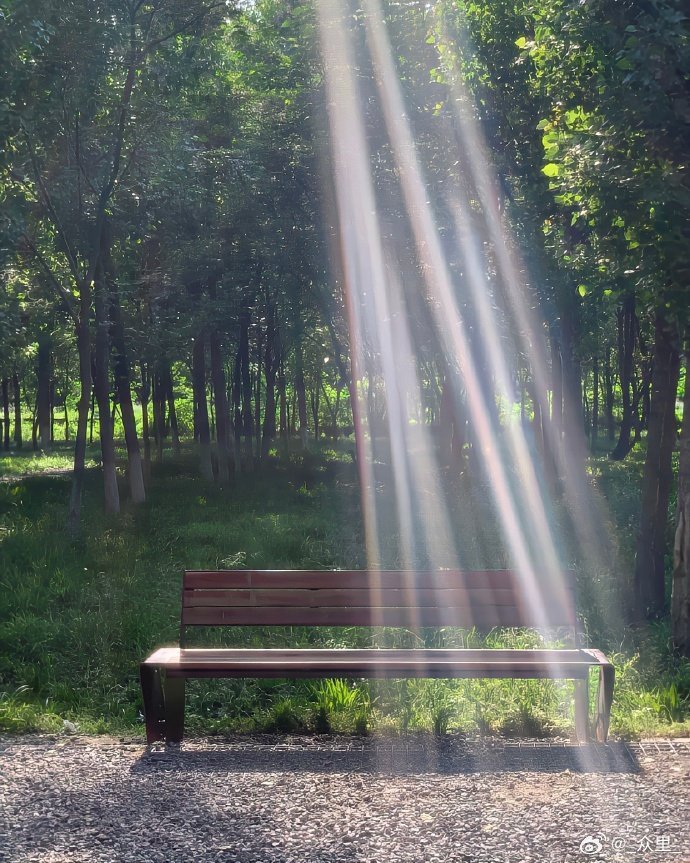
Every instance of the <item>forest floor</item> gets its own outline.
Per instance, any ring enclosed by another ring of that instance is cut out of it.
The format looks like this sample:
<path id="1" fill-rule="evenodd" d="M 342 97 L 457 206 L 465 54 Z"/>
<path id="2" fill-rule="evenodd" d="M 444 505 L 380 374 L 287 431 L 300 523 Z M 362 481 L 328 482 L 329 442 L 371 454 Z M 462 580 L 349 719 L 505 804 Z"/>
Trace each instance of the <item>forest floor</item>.
<path id="1" fill-rule="evenodd" d="M 233 863 L 532 863 L 594 860 L 603 863 L 671 860 L 680 863 L 690 862 L 690 821 L 686 816 L 690 793 L 690 741 L 580 746 L 526 739 L 520 745 L 450 736 L 440 743 L 429 735 L 414 735 L 394 741 L 380 738 L 266 736 L 198 740 L 175 747 L 147 750 L 142 744 L 107 738 L 0 737 L 0 857 L 1 863 L 170 863 Z"/>
<path id="2" fill-rule="evenodd" d="M 192 452 L 154 465 L 146 504 L 136 509 L 126 504 L 126 484 L 122 476 L 123 511 L 116 520 L 103 515 L 98 467 L 87 471 L 82 537 L 75 543 L 64 530 L 69 484 L 69 448 L 45 455 L 30 452 L 0 457 L 0 540 L 0 731 L 56 733 L 74 726 L 82 733 L 120 734 L 133 738 L 143 733 L 137 663 L 157 645 L 177 643 L 180 579 L 183 568 L 354 568 L 366 565 L 357 475 L 349 442 L 337 448 L 322 445 L 307 458 L 272 459 L 261 471 L 240 475 L 227 490 L 201 481 Z M 507 736 L 569 736 L 572 732 L 572 688 L 564 681 L 373 681 L 369 682 L 195 681 L 188 687 L 186 720 L 191 734 L 269 731 L 308 731 L 325 724 L 337 732 L 366 731 L 403 732 L 434 729 Z M 550 516 L 563 540 L 562 557 L 576 569 L 589 643 L 607 652 L 618 668 L 611 731 L 618 738 L 690 736 L 690 663 L 674 659 L 668 648 L 668 627 L 663 621 L 635 633 L 624 625 L 619 607 L 627 585 L 637 512 L 639 454 L 633 453 L 625 467 L 602 458 L 591 461 L 591 480 L 610 507 L 610 533 L 620 538 L 615 560 L 606 568 L 581 560 L 578 543 L 558 511 Z M 459 479 L 448 497 L 466 568 L 499 567 L 509 564 L 485 489 Z M 368 633 L 358 629 L 244 629 L 233 641 L 236 646 L 316 644 L 363 646 Z M 475 632 L 423 632 L 427 646 L 445 644 L 529 647 L 538 645 L 536 634 L 505 630 L 483 639 Z M 383 550 L 384 565 L 395 566 L 395 537 L 384 508 L 381 535 L 390 542 Z M 383 467 L 377 466 L 377 490 L 391 485 Z M 210 632 L 202 637 L 207 644 L 220 635 Z"/>

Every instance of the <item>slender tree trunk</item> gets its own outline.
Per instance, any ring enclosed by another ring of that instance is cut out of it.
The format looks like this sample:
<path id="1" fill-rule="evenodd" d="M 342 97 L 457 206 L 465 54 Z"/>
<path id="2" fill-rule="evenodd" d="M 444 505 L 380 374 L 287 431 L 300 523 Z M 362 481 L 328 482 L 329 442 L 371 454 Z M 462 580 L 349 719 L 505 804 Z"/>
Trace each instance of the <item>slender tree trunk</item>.
<path id="1" fill-rule="evenodd" d="M 166 363 L 163 373 L 164 377 L 164 384 L 166 393 L 168 408 L 168 413 L 173 453 L 174 457 L 179 457 L 180 453 L 180 449 L 179 430 L 175 402 L 173 381 L 170 363 Z"/>
<path id="2" fill-rule="evenodd" d="M 263 427 L 261 445 L 261 458 L 265 460 L 276 435 L 276 403 L 275 390 L 279 364 L 277 331 L 275 325 L 275 310 L 271 307 L 268 314 L 264 362 L 266 385 L 266 394 Z"/>
<path id="3" fill-rule="evenodd" d="M 92 445 L 94 437 L 95 409 L 95 396 L 92 391 L 90 405 L 89 430 L 89 444 Z M 94 371 L 92 367 L 92 381 L 94 376 Z"/>
<path id="4" fill-rule="evenodd" d="M 604 382 L 605 390 L 605 404 L 607 435 L 607 439 L 612 442 L 615 437 L 614 402 L 614 397 L 613 376 L 611 360 L 611 348 L 607 345 L 605 353 Z"/>
<path id="5" fill-rule="evenodd" d="M 213 388 L 212 387 L 208 395 L 209 414 L 210 422 L 210 435 L 213 441 L 216 437 L 215 405 Z"/>
<path id="6" fill-rule="evenodd" d="M 261 421 L 262 358 L 263 344 L 263 336 L 260 326 L 257 341 L 257 350 L 256 354 L 257 360 L 257 366 L 254 403 L 254 426 L 256 457 L 258 461 L 261 457 L 261 438 L 262 434 Z"/>
<path id="7" fill-rule="evenodd" d="M 310 394 L 310 399 L 312 416 L 314 427 L 314 440 L 319 441 L 320 425 L 319 419 L 320 401 L 320 386 L 315 385 Z"/>
<path id="8" fill-rule="evenodd" d="M 599 431 L 599 404 L 600 400 L 599 385 L 599 360 L 597 356 L 594 356 L 592 362 L 592 401 L 591 424 L 591 451 L 596 454 Z"/>
<path id="9" fill-rule="evenodd" d="M 620 384 L 622 400 L 622 416 L 618 440 L 614 449 L 610 454 L 610 458 L 614 460 L 621 460 L 625 458 L 632 447 L 631 435 L 634 425 L 634 409 L 631 394 L 636 327 L 635 296 L 631 294 L 624 298 L 622 305 L 617 317 L 618 325 L 618 344 Z"/>
<path id="10" fill-rule="evenodd" d="M 16 370 L 12 376 L 13 392 L 14 414 L 14 437 L 15 447 L 18 451 L 22 448 L 23 442 L 22 419 L 21 396 L 21 390 L 19 378 Z"/>
<path id="11" fill-rule="evenodd" d="M 150 382 L 148 370 L 144 362 L 140 361 L 140 366 L 141 384 L 139 394 L 142 416 L 143 463 L 144 479 L 147 483 L 150 478 L 151 468 L 151 456 L 150 433 L 149 414 Z"/>
<path id="12" fill-rule="evenodd" d="M 242 409 L 241 424 L 244 437 L 245 463 L 247 469 L 251 470 L 253 463 L 253 433 L 252 392 L 250 370 L 249 339 L 249 330 L 250 318 L 248 313 L 242 313 L 240 320 L 240 334 L 238 350 L 238 356 L 240 363 L 240 374 Z"/>
<path id="13" fill-rule="evenodd" d="M 683 404 L 683 415 L 680 439 L 677 518 L 674 545 L 671 615 L 672 638 L 674 649 L 681 655 L 690 658 L 690 341 L 686 341 L 685 350 L 685 386 Z"/>
<path id="14" fill-rule="evenodd" d="M 2 385 L 3 419 L 3 450 L 10 451 L 10 410 L 9 387 L 9 378 L 2 378 Z"/>
<path id="15" fill-rule="evenodd" d="M 131 393 L 131 375 L 117 284 L 112 272 L 108 272 L 110 292 L 110 314 L 112 326 L 112 338 L 114 351 L 113 364 L 116 397 L 120 407 L 128 458 L 128 477 L 131 499 L 134 504 L 144 503 L 146 497 L 144 479 L 144 473 Z M 110 270 L 110 249 L 103 249 L 108 270 Z"/>
<path id="16" fill-rule="evenodd" d="M 79 532 L 85 470 L 85 463 L 89 410 L 92 400 L 92 380 L 90 330 L 91 293 L 90 286 L 83 282 L 80 286 L 80 303 L 79 320 L 76 326 L 76 337 L 79 363 L 80 395 L 77 407 L 78 414 L 75 441 L 73 477 L 68 515 L 68 529 L 73 536 Z"/>
<path id="17" fill-rule="evenodd" d="M 215 400 L 215 417 L 217 450 L 218 472 L 217 479 L 219 483 L 225 484 L 229 482 L 231 474 L 231 462 L 229 432 L 229 411 L 227 402 L 226 383 L 219 334 L 213 329 L 210 334 L 210 346 L 211 376 Z"/>
<path id="18" fill-rule="evenodd" d="M 213 472 L 206 385 L 205 336 L 203 331 L 198 333 L 193 346 L 193 358 L 192 379 L 194 402 L 194 414 L 196 418 L 200 467 L 201 476 L 208 481 L 213 481 Z"/>
<path id="19" fill-rule="evenodd" d="M 38 341 L 38 360 L 37 379 L 38 383 L 37 408 L 38 435 L 41 448 L 46 451 L 51 449 L 51 402 L 50 395 L 51 373 L 51 341 L 50 334 L 45 331 L 40 334 Z"/>
<path id="20" fill-rule="evenodd" d="M 563 380 L 563 403 L 564 457 L 573 462 L 584 464 L 587 450 L 586 446 L 581 365 L 577 353 L 577 341 L 578 335 L 576 328 L 577 315 L 565 315 L 561 327 L 562 340 L 561 345 Z"/>
<path id="21" fill-rule="evenodd" d="M 239 344 L 235 357 L 235 361 L 233 371 L 233 381 L 231 389 L 232 407 L 234 434 L 234 452 L 236 471 L 241 473 L 242 467 L 242 459 L 241 444 L 243 432 L 243 422 L 241 404 L 241 368 L 242 362 Z"/>
<path id="22" fill-rule="evenodd" d="M 50 386 L 50 409 L 49 413 L 50 419 L 50 436 L 51 446 L 55 441 L 55 413 L 54 409 L 55 403 L 55 381 L 51 379 Z"/>
<path id="23" fill-rule="evenodd" d="M 166 435 L 165 426 L 165 399 L 166 401 L 165 388 L 160 363 L 157 363 L 157 367 L 153 376 L 152 399 L 153 403 L 154 433 L 157 450 L 157 459 L 159 463 L 163 461 L 164 441 Z"/>
<path id="24" fill-rule="evenodd" d="M 278 373 L 279 409 L 279 435 L 283 454 L 286 455 L 288 451 L 289 430 L 286 379 L 282 350 Z"/>
<path id="25" fill-rule="evenodd" d="M 308 450 L 308 428 L 307 405 L 303 367 L 302 345 L 298 343 L 296 346 L 296 366 L 295 387 L 299 420 L 299 430 L 302 450 Z"/>
<path id="26" fill-rule="evenodd" d="M 110 413 L 110 383 L 109 366 L 110 348 L 109 321 L 107 311 L 107 289 L 102 263 L 99 263 L 95 281 L 95 318 L 96 324 L 94 392 L 98 405 L 105 511 L 109 514 L 117 514 L 120 510 L 119 491 L 117 481 L 113 428 L 113 424 Z"/>
<path id="27" fill-rule="evenodd" d="M 450 466 L 452 462 L 452 452 L 454 417 L 453 398 L 452 388 L 449 383 L 448 378 L 448 372 L 446 372 L 441 383 L 441 391 L 439 409 L 439 452 L 441 464 L 445 466 Z"/>
<path id="28" fill-rule="evenodd" d="M 38 451 L 38 422 L 37 411 L 35 407 L 34 414 L 32 418 L 32 447 L 33 451 Z"/>
<path id="29" fill-rule="evenodd" d="M 551 419 L 551 425 L 555 438 L 560 442 L 563 430 L 563 372 L 560 340 L 551 333 L 550 342 L 551 366 L 552 390 Z"/>
<path id="30" fill-rule="evenodd" d="M 676 328 L 666 320 L 663 311 L 658 310 L 655 319 L 654 363 L 647 449 L 643 476 L 640 526 L 638 532 L 634 582 L 635 614 L 638 619 L 656 616 L 663 612 L 665 603 L 665 580 L 664 565 L 669 498 L 672 482 L 672 455 L 676 437 L 676 424 L 675 409 L 680 363 Z"/>

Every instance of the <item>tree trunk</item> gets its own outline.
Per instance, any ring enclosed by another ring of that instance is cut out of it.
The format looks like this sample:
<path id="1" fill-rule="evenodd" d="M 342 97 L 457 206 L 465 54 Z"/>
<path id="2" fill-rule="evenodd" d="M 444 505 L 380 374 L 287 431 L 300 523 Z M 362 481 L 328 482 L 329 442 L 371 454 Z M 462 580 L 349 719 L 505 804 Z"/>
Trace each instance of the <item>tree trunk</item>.
<path id="1" fill-rule="evenodd" d="M 40 441 L 40 445 L 43 450 L 50 450 L 51 446 L 50 419 L 51 414 L 50 397 L 51 369 L 51 338 L 48 332 L 44 331 L 39 335 L 38 344 L 38 356 L 37 379 L 38 384 L 37 395 L 37 409 L 38 437 Z"/>
<path id="2" fill-rule="evenodd" d="M 320 388 L 315 386 L 310 392 L 310 401 L 314 432 L 314 440 L 319 441 L 320 429 L 319 413 L 320 411 Z"/>
<path id="3" fill-rule="evenodd" d="M 563 375 L 561 351 L 561 347 L 558 339 L 551 333 L 550 342 L 551 366 L 552 390 L 551 419 L 551 425 L 555 438 L 560 442 L 563 429 Z"/>
<path id="4" fill-rule="evenodd" d="M 207 399 L 204 332 L 199 332 L 193 344 L 192 371 L 192 378 L 194 405 L 194 413 L 196 421 L 201 476 L 208 481 L 213 481 L 213 471 Z"/>
<path id="5" fill-rule="evenodd" d="M 607 438 L 609 441 L 613 441 L 615 437 L 614 404 L 614 398 L 613 377 L 611 361 L 611 348 L 607 345 L 605 353 L 604 382 L 605 390 L 605 406 L 606 416 Z"/>
<path id="6" fill-rule="evenodd" d="M 674 648 L 680 655 L 690 658 L 690 379 L 690 342 L 685 343 L 685 386 L 683 404 L 683 415 L 680 439 L 677 518 L 674 545 L 671 614 L 672 640 Z"/>
<path id="7" fill-rule="evenodd" d="M 281 356 L 278 373 L 279 409 L 279 435 L 283 454 L 286 455 L 288 451 L 289 428 L 288 421 L 287 393 L 285 369 L 281 350 Z"/>
<path id="8" fill-rule="evenodd" d="M 211 376 L 215 400 L 215 417 L 217 450 L 218 472 L 217 479 L 220 484 L 228 484 L 231 474 L 231 462 L 229 432 L 229 413 L 227 399 L 226 385 L 220 341 L 217 331 L 212 330 L 210 336 L 210 346 Z"/>
<path id="9" fill-rule="evenodd" d="M 94 286 L 96 334 L 95 339 L 95 361 L 94 392 L 98 406 L 103 480 L 104 484 L 104 503 L 106 514 L 117 514 L 120 510 L 119 492 L 117 482 L 113 427 L 110 411 L 110 386 L 109 363 L 110 350 L 109 321 L 107 311 L 107 290 L 102 262 L 98 264 Z"/>
<path id="10" fill-rule="evenodd" d="M 636 328 L 635 298 L 632 294 L 625 297 L 617 317 L 618 325 L 618 344 L 620 384 L 622 399 L 622 416 L 618 440 L 614 449 L 610 454 L 610 458 L 614 460 L 621 460 L 625 458 L 632 447 L 631 435 L 634 425 L 634 410 L 631 392 L 633 373 L 633 364 Z"/>
<path id="11" fill-rule="evenodd" d="M 80 305 L 79 320 L 76 326 L 76 338 L 79 361 L 80 395 L 77 408 L 78 414 L 75 441 L 73 477 L 68 515 L 68 530 L 74 537 L 79 531 L 85 469 L 85 460 L 89 413 L 92 397 L 92 385 L 90 328 L 89 324 L 91 305 L 91 296 L 90 285 L 83 282 L 80 286 Z"/>
<path id="12" fill-rule="evenodd" d="M 143 464 L 144 478 L 146 482 L 150 479 L 151 467 L 151 451 L 150 438 L 149 415 L 150 381 L 148 371 L 143 360 L 140 364 L 141 384 L 139 396 L 142 414 L 142 432 L 144 459 Z"/>
<path id="13" fill-rule="evenodd" d="M 675 327 L 666 320 L 663 311 L 658 310 L 655 319 L 654 362 L 647 448 L 643 477 L 640 525 L 638 533 L 634 580 L 634 613 L 638 619 L 657 616 L 663 612 L 665 603 L 665 582 L 664 563 L 669 499 L 672 481 L 672 454 L 676 436 L 676 424 L 675 409 L 680 362 L 679 352 L 676 346 L 677 334 Z"/>
<path id="14" fill-rule="evenodd" d="M 14 411 L 14 436 L 15 448 L 19 451 L 22 447 L 23 443 L 22 420 L 21 397 L 21 391 L 20 382 L 16 370 L 12 376 Z"/>
<path id="15" fill-rule="evenodd" d="M 131 499 L 134 504 L 144 503 L 146 496 L 142 461 L 131 394 L 131 375 L 117 284 L 112 273 L 109 272 L 110 302 L 110 312 L 112 327 L 112 338 L 114 351 L 113 364 L 116 397 L 120 406 L 128 459 L 128 476 Z M 107 249 L 106 264 L 108 271 L 110 268 L 110 260 L 109 249 Z"/>
<path id="16" fill-rule="evenodd" d="M 55 441 L 55 413 L 54 409 L 55 403 L 55 383 L 54 379 L 51 379 L 50 388 L 50 434 L 51 446 Z"/>
<path id="17" fill-rule="evenodd" d="M 298 343 L 296 346 L 296 366 L 295 387 L 299 419 L 299 431 L 302 450 L 308 450 L 308 429 L 307 406 L 303 366 L 302 346 Z"/>
<path id="18" fill-rule="evenodd" d="M 92 390 L 91 396 L 90 407 L 89 430 L 89 444 L 92 445 L 94 436 L 95 408 L 95 396 Z M 92 372 L 91 376 L 93 382 L 95 370 L 93 367 L 93 361 L 92 363 Z"/>
<path id="19" fill-rule="evenodd" d="M 257 460 L 261 459 L 261 440 L 262 436 L 261 419 L 261 398 L 262 366 L 263 336 L 260 326 L 257 341 L 257 350 L 256 354 L 257 360 L 257 368 L 255 385 L 254 390 L 254 430 L 256 441 L 255 447 Z"/>
<path id="20" fill-rule="evenodd" d="M 10 447 L 10 410 L 9 387 L 9 378 L 2 378 L 2 385 L 3 419 L 3 446 L 4 450 L 9 451 Z"/>
<path id="21" fill-rule="evenodd" d="M 446 372 L 441 385 L 441 391 L 439 409 L 439 451 L 440 463 L 444 466 L 449 467 L 453 460 L 453 446 L 454 422 L 453 393 L 448 378 L 448 372 Z"/>
<path id="22" fill-rule="evenodd" d="M 166 363 L 163 373 L 166 396 L 173 453 L 174 457 L 179 457 L 180 453 L 180 447 L 179 432 L 175 402 L 173 381 L 170 363 Z"/>
<path id="23" fill-rule="evenodd" d="M 572 462 L 584 464 L 586 453 L 586 448 L 581 365 L 578 356 L 578 334 L 576 330 L 577 315 L 573 314 L 564 315 L 561 326 L 561 347 L 563 382 L 563 433 L 564 455 L 572 466 Z"/>
<path id="24" fill-rule="evenodd" d="M 271 308 L 268 316 L 266 338 L 265 355 L 264 359 L 266 386 L 266 394 L 263 427 L 261 445 L 261 458 L 265 460 L 276 435 L 276 405 L 275 388 L 279 365 L 278 348 L 278 339 L 275 324 L 275 310 Z"/>
<path id="25" fill-rule="evenodd" d="M 159 463 L 163 460 L 164 443 L 165 435 L 165 388 L 163 384 L 160 364 L 159 362 L 153 376 L 152 396 L 153 406 L 154 428 L 154 434 L 157 450 L 157 459 Z"/>
<path id="26" fill-rule="evenodd" d="M 243 462 L 250 471 L 253 464 L 253 433 L 252 392 L 250 370 L 249 343 L 249 330 L 250 318 L 248 313 L 242 313 L 240 321 L 240 333 L 238 353 L 241 388 L 241 397 L 242 405 L 241 424 L 244 440 L 245 457 Z"/>
<path id="27" fill-rule="evenodd" d="M 600 399 L 599 388 L 599 360 L 597 356 L 594 356 L 592 362 L 592 400 L 591 423 L 591 449 L 592 453 L 596 454 L 599 431 L 599 403 Z"/>

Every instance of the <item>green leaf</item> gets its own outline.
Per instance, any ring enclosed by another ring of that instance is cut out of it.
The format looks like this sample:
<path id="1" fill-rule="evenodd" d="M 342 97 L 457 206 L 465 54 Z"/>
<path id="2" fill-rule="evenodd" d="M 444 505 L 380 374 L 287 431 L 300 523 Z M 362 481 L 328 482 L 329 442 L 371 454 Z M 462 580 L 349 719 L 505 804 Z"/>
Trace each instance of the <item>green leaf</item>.
<path id="1" fill-rule="evenodd" d="M 587 288 L 584 284 L 580 284 L 577 289 L 580 296 L 584 298 L 587 294 Z"/>
<path id="2" fill-rule="evenodd" d="M 559 165 L 555 163 L 549 163 L 542 168 L 542 172 L 545 176 L 550 177 L 557 177 L 559 174 Z"/>
<path id="3" fill-rule="evenodd" d="M 526 37 L 522 36 L 515 40 L 515 45 L 521 50 L 523 50 L 526 46 L 528 41 Z"/>

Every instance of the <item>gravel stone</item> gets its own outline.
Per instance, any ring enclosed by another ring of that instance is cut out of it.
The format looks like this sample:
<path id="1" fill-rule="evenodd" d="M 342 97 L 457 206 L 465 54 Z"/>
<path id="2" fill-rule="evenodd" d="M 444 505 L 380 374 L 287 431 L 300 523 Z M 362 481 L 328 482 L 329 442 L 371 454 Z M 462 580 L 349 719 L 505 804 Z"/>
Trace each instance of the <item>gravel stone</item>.
<path id="1" fill-rule="evenodd" d="M 0 738 L 0 862 L 5 863 L 188 863 L 199 861 L 226 863 L 533 863 L 672 861 L 690 863 L 690 740 L 582 746 L 562 741 L 490 741 L 450 736 L 437 741 L 432 737 L 373 738 L 255 736 L 190 740 L 179 747 L 155 747 L 109 738 L 86 738 L 71 736 Z"/>

